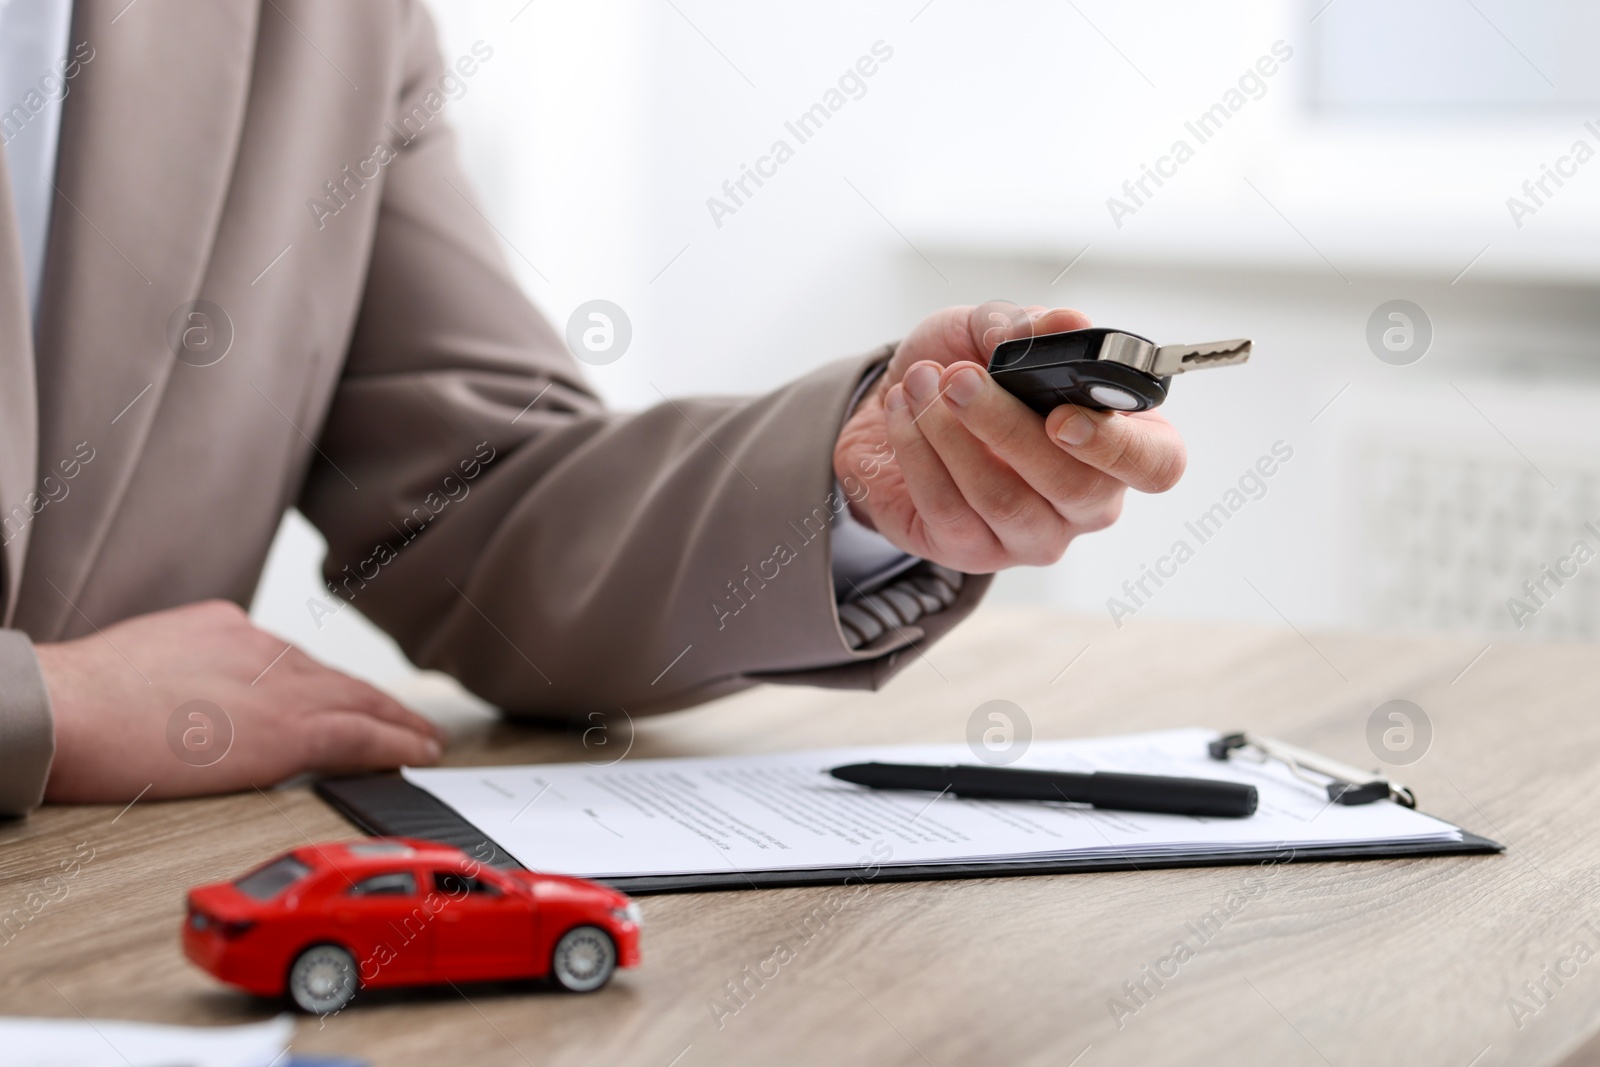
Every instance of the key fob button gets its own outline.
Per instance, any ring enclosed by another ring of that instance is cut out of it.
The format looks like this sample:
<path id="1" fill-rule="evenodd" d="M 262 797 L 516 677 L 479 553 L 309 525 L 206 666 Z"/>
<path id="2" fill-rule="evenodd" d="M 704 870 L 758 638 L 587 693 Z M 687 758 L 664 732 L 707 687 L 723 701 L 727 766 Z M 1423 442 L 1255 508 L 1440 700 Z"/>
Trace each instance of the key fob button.
<path id="1" fill-rule="evenodd" d="M 1138 410 L 1141 406 L 1140 399 L 1120 388 L 1102 383 L 1089 386 L 1088 393 L 1092 400 L 1106 409 L 1117 411 L 1129 411 Z"/>

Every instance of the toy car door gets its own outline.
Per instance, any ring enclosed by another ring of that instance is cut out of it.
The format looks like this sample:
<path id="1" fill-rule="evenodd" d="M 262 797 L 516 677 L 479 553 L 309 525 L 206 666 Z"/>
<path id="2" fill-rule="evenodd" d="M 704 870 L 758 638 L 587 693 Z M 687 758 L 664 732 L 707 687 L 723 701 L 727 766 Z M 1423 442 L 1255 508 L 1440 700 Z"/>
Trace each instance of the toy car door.
<path id="1" fill-rule="evenodd" d="M 543 971 L 533 957 L 535 918 L 533 897 L 492 872 L 481 868 L 476 875 L 454 869 L 433 870 L 434 890 L 444 899 L 435 923 L 433 975 L 434 981 L 488 979 L 530 976 Z"/>
<path id="2" fill-rule="evenodd" d="M 335 937 L 356 956 L 359 978 L 364 986 L 375 987 L 426 981 L 433 922 L 418 885 L 416 873 L 408 868 L 367 876 L 335 892 L 330 908 Z"/>

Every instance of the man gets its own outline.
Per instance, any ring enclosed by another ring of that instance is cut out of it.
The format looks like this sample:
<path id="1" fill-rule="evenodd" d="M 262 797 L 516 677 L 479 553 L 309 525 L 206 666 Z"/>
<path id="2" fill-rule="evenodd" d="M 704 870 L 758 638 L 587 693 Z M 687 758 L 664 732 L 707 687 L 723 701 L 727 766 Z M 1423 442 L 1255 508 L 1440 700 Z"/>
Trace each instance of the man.
<path id="1" fill-rule="evenodd" d="M 251 626 L 244 613 L 284 508 L 298 505 L 328 538 L 328 586 L 393 635 L 414 663 L 447 671 L 509 713 L 557 718 L 622 707 L 634 715 L 672 709 L 762 681 L 875 687 L 970 610 L 997 568 L 1054 562 L 1074 536 L 1114 521 L 1126 487 L 1161 492 L 1182 473 L 1183 444 L 1164 420 L 1059 409 L 1042 420 L 993 384 L 983 367 L 1005 330 L 963 307 L 933 314 L 897 346 L 828 366 L 762 398 L 673 400 L 631 416 L 604 413 L 560 341 L 519 292 L 458 167 L 442 109 L 451 84 L 492 59 L 492 47 L 444 63 L 418 0 L 331 4 L 314 0 L 11 0 L 0 11 L 0 73 L 7 169 L 0 188 L 0 499 L 5 630 L 0 631 L 0 811 L 22 814 L 41 801 L 111 802 L 247 788 L 307 770 L 356 770 L 435 761 L 441 737 L 418 715 Z M 233 731 L 227 756 L 203 768 L 177 757 L 189 701 L 221 707 Z M 1045 332 L 1085 325 L 1078 312 L 1032 309 L 1020 328 Z"/>

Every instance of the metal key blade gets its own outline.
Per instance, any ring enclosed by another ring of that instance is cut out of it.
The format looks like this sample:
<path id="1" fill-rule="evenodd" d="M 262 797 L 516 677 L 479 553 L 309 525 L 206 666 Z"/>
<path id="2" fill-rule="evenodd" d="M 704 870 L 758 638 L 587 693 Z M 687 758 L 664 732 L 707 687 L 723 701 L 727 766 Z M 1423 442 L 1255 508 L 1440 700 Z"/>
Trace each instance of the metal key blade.
<path id="1" fill-rule="evenodd" d="M 1253 343 L 1248 339 L 1234 339 L 1197 345 L 1167 345 L 1157 348 L 1151 373 L 1163 377 L 1198 369 L 1244 363 L 1249 359 Z"/>

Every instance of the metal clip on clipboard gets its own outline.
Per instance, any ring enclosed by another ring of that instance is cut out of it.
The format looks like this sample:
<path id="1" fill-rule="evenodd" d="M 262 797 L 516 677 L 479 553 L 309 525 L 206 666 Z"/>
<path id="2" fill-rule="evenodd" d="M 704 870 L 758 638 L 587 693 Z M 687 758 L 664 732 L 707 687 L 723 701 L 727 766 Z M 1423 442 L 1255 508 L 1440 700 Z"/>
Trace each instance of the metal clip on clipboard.
<path id="1" fill-rule="evenodd" d="M 1360 805 L 1388 799 L 1409 808 L 1416 808 L 1416 800 L 1412 791 L 1377 772 L 1365 772 L 1335 760 L 1283 742 L 1244 732 L 1223 735 L 1207 745 L 1211 758 L 1225 761 L 1236 751 L 1249 751 L 1259 763 L 1271 759 L 1285 763 L 1294 776 L 1320 789 L 1325 789 L 1330 802 L 1345 805 Z"/>

